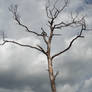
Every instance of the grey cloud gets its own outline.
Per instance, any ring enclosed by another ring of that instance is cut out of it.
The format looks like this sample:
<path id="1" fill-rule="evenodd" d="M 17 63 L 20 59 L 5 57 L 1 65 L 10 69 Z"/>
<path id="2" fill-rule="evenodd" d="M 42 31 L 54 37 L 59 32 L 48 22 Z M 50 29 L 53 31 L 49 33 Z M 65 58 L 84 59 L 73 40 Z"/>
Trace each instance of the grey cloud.
<path id="1" fill-rule="evenodd" d="M 92 59 L 92 56 L 91 58 L 92 54 L 92 44 L 90 43 L 91 39 L 89 38 L 90 39 L 85 38 L 83 43 L 83 40 L 82 42 L 79 40 L 76 42 L 75 43 L 71 49 L 71 50 L 67 52 L 67 53 L 60 57 L 56 59 L 56 64 L 57 62 L 59 63 L 55 65 L 58 65 L 55 67 L 57 72 L 57 70 L 60 71 L 60 74 L 57 79 L 57 84 L 60 84 L 58 85 L 62 84 L 61 86 L 61 88 L 63 84 L 64 85 L 68 84 L 72 86 L 73 88 L 74 84 L 76 87 L 76 85 L 80 85 L 77 90 L 79 91 L 78 92 L 80 92 L 81 92 L 80 88 L 81 86 L 83 87 L 83 84 L 80 83 L 84 83 L 86 79 L 87 79 L 91 78 L 92 74 L 91 68 L 92 62 L 91 63 Z M 81 89 L 83 90 L 85 89 Z M 88 90 L 87 88 L 86 90 Z M 77 92 L 78 91 L 75 91 L 76 92 Z M 88 92 L 90 92 L 89 90 Z M 91 36 L 92 38 L 92 35 Z M 91 45 L 88 45 L 89 44 Z"/>
<path id="2" fill-rule="evenodd" d="M 3 56 L 0 60 L 0 88 L 8 89 L 5 92 L 7 92 L 9 88 L 9 90 L 20 90 L 19 92 L 27 86 L 36 92 L 36 91 L 40 92 L 45 90 L 45 92 L 49 90 L 51 90 L 46 88 L 50 88 L 49 85 L 48 72 L 46 70 L 46 65 L 42 66 L 42 64 L 45 64 L 44 61 L 40 61 L 39 54 L 39 53 L 34 50 L 34 51 L 30 49 L 30 50 L 26 48 L 22 48 L 12 44 L 13 45 L 9 44 L 5 44 L 7 45 L 3 46 L 4 48 L 1 47 L 0 49 L 2 49 L 0 53 L 0 54 L 4 52 L 8 54 L 10 52 L 11 54 L 11 52 L 13 53 L 8 56 L 6 55 L 5 54 L 4 58 L 6 58 L 6 60 L 4 60 L 3 61 Z M 26 41 L 28 41 L 28 38 L 27 40 L 23 39 Z M 21 58 L 20 56 L 21 54 Z"/>
<path id="3" fill-rule="evenodd" d="M 46 57 L 44 56 L 40 53 L 34 50 L 29 49 L 20 47 L 12 44 L 7 44 L 3 47 L 0 47 L 0 57 L 1 55 L 0 62 L 0 91 L 3 92 L 30 92 L 50 92 L 50 87 L 47 69 Z M 87 82 L 91 82 L 92 72 L 91 64 L 92 58 L 92 44 L 91 39 L 92 37 L 91 32 L 85 32 L 85 37 L 84 39 L 80 39 L 73 44 L 72 48 L 68 52 L 57 58 L 55 63 L 54 70 L 60 72 L 57 78 L 56 82 L 58 91 L 67 92 L 68 89 L 68 92 L 90 92 L 91 88 L 91 83 L 89 83 L 89 86 L 87 86 Z M 17 25 L 16 26 L 16 22 L 12 19 L 12 16 L 7 9 L 11 3 L 20 5 L 19 6 L 19 12 L 23 21 L 21 21 L 27 25 L 30 25 L 31 23 L 31 27 L 29 26 L 30 29 L 32 26 L 32 29 L 39 32 L 40 30 L 40 26 L 42 26 L 42 24 L 46 23 L 47 18 L 45 16 L 45 11 L 43 14 L 44 9 L 45 1 L 41 0 L 14 0 L 15 1 L 10 0 L 6 1 L 7 0 L 0 0 L 1 9 L 0 10 L 1 17 L 0 18 L 1 22 L 0 20 L 1 31 L 4 27 L 4 30 L 8 32 L 7 33 L 8 37 L 12 38 L 19 39 L 18 41 L 21 41 L 21 36 L 22 38 L 22 42 L 29 43 L 33 45 L 34 45 L 40 41 L 35 38 L 32 37 L 34 36 L 27 34 L 29 33 L 24 32 L 25 30 Z M 76 7 L 81 13 L 85 14 L 87 13 L 88 18 L 86 19 L 91 28 L 91 25 L 92 15 L 90 6 L 86 5 L 85 2 L 78 0 L 71 0 L 69 7 L 64 13 L 63 16 L 69 15 L 69 12 L 73 10 L 76 11 Z M 76 34 L 76 33 L 71 32 L 71 27 L 68 31 L 68 29 L 64 29 L 61 34 L 63 34 L 61 38 L 55 38 L 57 42 L 53 43 L 54 47 L 52 50 L 53 52 L 52 54 L 64 48 L 67 44 L 63 42 L 69 41 L 70 38 Z M 66 32 L 70 36 L 66 37 Z M 81 11 L 78 9 L 82 9 Z M 40 44 L 44 45 L 41 43 L 40 43 Z M 60 46 L 57 45 L 60 44 Z M 60 49 L 57 48 L 61 47 L 60 48 Z"/>
<path id="4" fill-rule="evenodd" d="M 0 88 L 0 91 L 3 92 L 26 92 L 24 91 L 29 92 L 35 92 L 33 91 L 28 87 L 27 87 L 21 90 L 14 89 L 12 90 L 13 89 L 9 90 L 11 89 L 6 89 Z"/>

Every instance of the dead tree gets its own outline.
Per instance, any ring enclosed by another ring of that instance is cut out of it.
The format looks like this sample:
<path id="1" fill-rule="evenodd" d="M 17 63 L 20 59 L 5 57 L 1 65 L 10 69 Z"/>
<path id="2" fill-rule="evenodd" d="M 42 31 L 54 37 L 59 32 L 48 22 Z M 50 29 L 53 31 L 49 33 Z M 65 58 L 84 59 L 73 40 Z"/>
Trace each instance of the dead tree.
<path id="1" fill-rule="evenodd" d="M 50 7 L 50 3 L 48 3 L 48 5 L 46 7 L 46 13 L 48 18 L 48 22 L 49 32 L 48 32 L 43 28 L 41 26 L 41 33 L 39 33 L 35 31 L 30 30 L 27 26 L 22 23 L 19 15 L 17 11 L 18 7 L 17 5 L 13 5 L 15 6 L 11 5 L 9 8 L 9 11 L 12 13 L 15 20 L 19 25 L 26 29 L 26 31 L 35 35 L 39 37 L 41 37 L 41 40 L 42 38 L 46 46 L 46 49 L 39 45 L 35 46 L 28 45 L 22 44 L 13 40 L 14 41 L 5 39 L 4 34 L 3 35 L 3 43 L 0 44 L 1 45 L 3 45 L 7 43 L 13 43 L 18 45 L 21 46 L 35 49 L 39 51 L 47 56 L 48 68 L 49 77 L 50 81 L 51 89 L 52 92 L 56 92 L 56 88 L 55 81 L 58 74 L 58 71 L 55 75 L 53 69 L 53 62 L 55 58 L 61 55 L 65 52 L 69 50 L 74 42 L 79 38 L 83 38 L 84 36 L 82 34 L 84 30 L 86 30 L 85 16 L 84 18 L 83 16 L 80 18 L 77 17 L 79 16 L 73 17 L 71 13 L 71 22 L 67 23 L 61 20 L 59 21 L 62 21 L 56 24 L 55 22 L 58 17 L 61 13 L 67 6 L 68 2 L 68 0 L 66 0 L 63 6 L 59 8 L 58 9 L 56 5 L 58 1 L 56 0 L 56 3 L 55 1 L 52 8 Z M 78 26 L 80 27 L 80 31 L 79 34 L 72 39 L 67 47 L 68 48 L 66 48 L 63 50 L 53 55 L 51 55 L 51 51 L 52 45 L 51 47 L 52 41 L 54 36 L 60 36 L 60 34 L 56 34 L 54 33 L 55 31 L 60 29 L 61 31 L 61 28 L 73 26 L 75 26 L 73 25 Z"/>

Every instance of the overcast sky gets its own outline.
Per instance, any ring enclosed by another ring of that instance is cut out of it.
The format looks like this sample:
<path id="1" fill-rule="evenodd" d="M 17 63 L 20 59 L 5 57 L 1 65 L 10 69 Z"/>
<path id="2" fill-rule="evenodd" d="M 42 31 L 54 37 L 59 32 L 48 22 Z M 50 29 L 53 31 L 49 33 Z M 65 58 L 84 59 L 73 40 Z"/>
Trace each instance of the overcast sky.
<path id="1" fill-rule="evenodd" d="M 8 43 L 3 46 L 0 46 L 0 92 L 51 92 L 50 90 L 50 86 L 47 69 L 47 65 L 46 56 L 39 52 L 35 50 L 18 46 L 13 44 Z M 87 31 L 89 32 L 85 32 L 82 34 L 86 37 L 82 39 L 79 39 L 75 42 L 70 50 L 62 55 L 55 59 L 54 66 L 54 68 L 55 72 L 59 70 L 59 74 L 56 80 L 57 92 L 92 92 L 92 31 Z M 0 42 L 2 42 L 2 32 L 6 33 L 5 34 L 7 39 L 14 40 L 18 41 L 25 44 L 29 44 L 33 45 L 40 44 L 43 46 L 42 40 L 33 35 L 28 33 L 14 21 L 12 14 L 9 12 L 8 7 L 12 4 L 18 4 L 19 8 L 18 11 L 21 17 L 22 22 L 26 25 L 31 29 L 37 32 L 41 32 L 40 28 L 43 27 L 46 29 L 46 24 L 48 20 L 46 16 L 45 10 L 46 0 L 0 0 Z M 58 19 L 57 22 L 61 19 L 65 21 L 69 21 L 70 15 L 72 11 L 75 16 L 77 12 L 80 16 L 86 15 L 86 19 L 87 27 L 92 29 L 92 0 L 70 0 L 68 7 L 63 12 Z M 63 29 L 58 31 L 63 35 L 59 39 L 59 37 L 54 38 L 52 52 L 52 54 L 59 51 L 64 49 L 68 44 L 71 39 L 78 33 L 77 29 L 67 28 L 69 29 Z M 59 6 L 63 5 L 63 0 L 60 0 Z"/>

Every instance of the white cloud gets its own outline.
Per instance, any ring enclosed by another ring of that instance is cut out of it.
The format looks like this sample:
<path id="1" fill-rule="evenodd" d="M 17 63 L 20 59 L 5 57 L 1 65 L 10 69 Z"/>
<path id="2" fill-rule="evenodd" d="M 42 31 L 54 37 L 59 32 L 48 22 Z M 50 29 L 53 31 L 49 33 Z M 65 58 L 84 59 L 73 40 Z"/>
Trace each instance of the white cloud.
<path id="1" fill-rule="evenodd" d="M 91 92 L 92 90 L 92 78 L 86 80 L 85 79 L 84 84 L 80 91 L 83 92 Z"/>
<path id="2" fill-rule="evenodd" d="M 22 89 L 8 89 L 0 88 L 0 92 L 34 92 L 30 87 L 26 87 Z"/>
<path id="3" fill-rule="evenodd" d="M 21 65 L 21 68 L 18 72 L 17 70 L 18 73 L 19 71 L 22 72 L 22 70 L 21 70 L 24 66 L 24 69 L 22 69 L 27 71 L 25 71 L 25 73 L 30 71 L 29 69 L 29 71 L 25 69 L 29 68 L 30 67 L 31 69 L 32 63 L 36 62 L 35 59 L 38 59 L 34 57 L 38 57 L 37 51 L 32 49 L 24 48 L 26 47 L 21 47 L 17 45 L 8 43 L 7 42 L 4 46 L 0 46 L 0 57 L 1 55 L 0 64 L 0 68 L 1 70 L 5 68 L 10 68 L 8 69 L 12 68 L 10 69 L 14 68 L 12 69 L 16 68 L 14 69 L 19 69 Z M 30 38 L 23 38 L 19 40 L 16 41 L 24 44 L 29 44 L 33 46 L 37 44 L 40 44 L 40 41 L 37 39 L 30 37 L 32 38 L 28 37 Z"/>
<path id="4" fill-rule="evenodd" d="M 73 87 L 68 84 L 65 84 L 62 88 L 62 84 L 61 86 L 58 86 L 57 90 L 58 88 L 57 92 L 61 92 L 59 91 L 64 92 L 76 92 L 76 88 Z"/>
<path id="5" fill-rule="evenodd" d="M 88 87 L 92 86 L 92 78 L 88 79 L 90 80 L 85 80 L 84 87 L 84 88 L 88 88 Z"/>

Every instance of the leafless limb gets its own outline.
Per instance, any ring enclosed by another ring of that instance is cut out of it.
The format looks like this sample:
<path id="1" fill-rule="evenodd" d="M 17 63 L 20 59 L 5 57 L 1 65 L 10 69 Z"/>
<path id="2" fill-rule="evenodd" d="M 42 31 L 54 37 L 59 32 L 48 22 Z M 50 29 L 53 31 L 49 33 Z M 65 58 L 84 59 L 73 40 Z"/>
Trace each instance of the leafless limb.
<path id="1" fill-rule="evenodd" d="M 60 13 L 66 8 L 68 4 L 68 0 L 66 0 L 64 6 L 59 9 L 58 9 L 54 6 L 56 10 L 54 14 L 54 18 L 57 18 Z"/>
<path id="2" fill-rule="evenodd" d="M 11 43 L 24 47 L 32 48 L 45 54 L 46 56 L 46 53 L 42 47 L 38 45 L 37 44 L 38 47 L 33 46 L 29 45 L 22 44 L 16 41 L 6 40 L 5 39 L 3 36 L 3 43 L 0 44 L 1 45 L 3 45 L 7 43 Z"/>
<path id="3" fill-rule="evenodd" d="M 9 11 L 13 14 L 15 20 L 18 24 L 26 29 L 26 31 L 34 34 L 38 36 L 42 36 L 42 35 L 36 32 L 29 30 L 29 28 L 25 25 L 22 23 L 21 23 L 19 14 L 18 13 L 18 5 L 12 5 L 9 7 Z"/>
<path id="4" fill-rule="evenodd" d="M 43 39 L 47 46 L 48 43 L 46 39 L 47 36 L 48 38 L 48 36 L 44 29 L 41 27 L 42 33 L 41 34 L 43 38 Z"/>
<path id="5" fill-rule="evenodd" d="M 46 13 L 48 18 L 50 19 L 54 19 L 55 20 L 62 11 L 66 8 L 68 4 L 68 0 L 65 1 L 64 6 L 58 9 L 56 6 L 56 5 L 58 1 L 59 0 L 55 0 L 57 1 L 55 2 L 52 9 L 50 9 L 50 2 L 49 3 L 48 7 L 47 5 L 46 8 Z"/>
<path id="6" fill-rule="evenodd" d="M 43 52 L 47 57 L 47 52 L 39 45 L 36 46 L 39 47 L 42 53 Z"/>
<path id="7" fill-rule="evenodd" d="M 51 19 L 51 17 L 49 15 L 50 11 L 51 12 L 48 5 L 47 7 L 46 5 L 46 9 L 45 7 L 46 11 L 47 17 Z M 52 14 L 51 13 L 51 15 L 52 15 Z"/>
<path id="8" fill-rule="evenodd" d="M 79 14 L 77 13 L 75 17 L 73 17 L 73 13 L 71 11 L 71 17 L 72 21 L 75 21 L 78 17 Z"/>
<path id="9" fill-rule="evenodd" d="M 61 29 L 61 28 L 70 26 L 75 25 L 80 25 L 81 27 L 81 22 L 83 22 L 85 17 L 84 15 L 83 17 L 79 19 L 75 19 L 77 18 L 77 16 L 73 18 L 72 16 L 72 21 L 68 23 L 63 22 L 63 21 L 59 23 L 54 25 L 55 29 Z M 85 22 L 84 21 L 84 23 L 85 23 Z"/>
<path id="10" fill-rule="evenodd" d="M 86 31 L 85 25 L 84 24 L 80 25 L 82 26 L 81 30 L 79 34 L 80 35 L 78 35 L 74 38 L 72 40 L 67 48 L 60 52 L 52 56 L 52 60 L 53 59 L 56 57 L 69 50 L 74 42 L 79 38 L 84 38 L 84 36 L 82 36 L 82 33 L 85 29 Z"/>
<path id="11" fill-rule="evenodd" d="M 38 36 L 44 37 L 43 38 L 44 42 L 47 44 L 46 36 L 47 37 L 48 37 L 46 32 L 45 32 L 43 28 L 41 28 L 42 32 L 42 33 L 39 34 L 39 33 L 29 30 L 29 28 L 25 25 L 22 23 L 21 24 L 20 18 L 18 12 L 18 5 L 12 5 L 9 7 L 9 11 L 12 12 L 13 15 L 15 20 L 18 24 L 26 29 L 26 31 L 34 34 Z M 46 54 L 45 51 L 44 53 Z M 40 47 L 40 49 L 41 49 L 41 48 Z"/>

